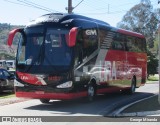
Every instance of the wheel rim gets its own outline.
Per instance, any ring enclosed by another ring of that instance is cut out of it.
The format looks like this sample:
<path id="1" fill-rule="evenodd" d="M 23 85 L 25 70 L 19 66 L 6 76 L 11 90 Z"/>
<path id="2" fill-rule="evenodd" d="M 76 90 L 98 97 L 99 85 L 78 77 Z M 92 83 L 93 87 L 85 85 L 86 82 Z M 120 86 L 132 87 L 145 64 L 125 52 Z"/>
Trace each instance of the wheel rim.
<path id="1" fill-rule="evenodd" d="M 93 86 L 89 86 L 88 89 L 88 94 L 89 98 L 93 98 L 94 97 L 94 93 L 95 91 Z"/>

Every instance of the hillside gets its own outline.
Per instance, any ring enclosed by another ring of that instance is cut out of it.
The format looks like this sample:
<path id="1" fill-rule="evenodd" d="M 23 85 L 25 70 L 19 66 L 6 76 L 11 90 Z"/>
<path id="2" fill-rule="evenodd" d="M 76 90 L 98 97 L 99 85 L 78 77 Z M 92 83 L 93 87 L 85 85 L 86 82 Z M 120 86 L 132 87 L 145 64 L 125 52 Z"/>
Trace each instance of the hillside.
<path id="1" fill-rule="evenodd" d="M 14 29 L 17 28 L 25 27 L 23 26 L 12 25 L 5 23 L 0 23 L 0 59 L 13 59 L 15 55 L 17 43 L 15 42 L 13 42 L 12 50 L 6 45 L 8 37 L 9 32 Z M 14 41 L 18 41 L 18 36 L 17 38 L 16 37 Z"/>

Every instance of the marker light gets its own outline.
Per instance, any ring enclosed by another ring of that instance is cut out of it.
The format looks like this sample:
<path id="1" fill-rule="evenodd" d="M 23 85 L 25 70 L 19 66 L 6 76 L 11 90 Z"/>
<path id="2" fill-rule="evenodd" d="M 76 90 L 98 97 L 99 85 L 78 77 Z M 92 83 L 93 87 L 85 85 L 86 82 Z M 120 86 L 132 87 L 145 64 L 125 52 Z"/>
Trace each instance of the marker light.
<path id="1" fill-rule="evenodd" d="M 66 82 L 57 86 L 57 88 L 70 88 L 72 86 L 73 82 L 71 81 L 67 81 L 69 82 Z"/>

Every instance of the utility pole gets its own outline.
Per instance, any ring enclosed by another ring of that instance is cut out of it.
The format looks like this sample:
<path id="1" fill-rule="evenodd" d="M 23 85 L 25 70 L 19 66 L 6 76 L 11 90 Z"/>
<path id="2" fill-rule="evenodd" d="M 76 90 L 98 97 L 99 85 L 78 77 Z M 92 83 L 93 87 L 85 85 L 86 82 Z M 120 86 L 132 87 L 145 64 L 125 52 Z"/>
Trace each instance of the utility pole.
<path id="1" fill-rule="evenodd" d="M 110 12 L 110 4 L 108 4 L 108 15 Z"/>
<path id="2" fill-rule="evenodd" d="M 159 42 L 158 46 L 159 45 L 158 49 L 159 47 L 158 51 L 159 49 L 158 55 L 159 53 L 159 72 L 158 70 L 159 76 L 159 90 L 158 101 L 160 105 L 160 24 L 159 22 L 158 31 L 158 44 Z M 158 5 L 160 2 L 160 0 L 158 0 Z"/>
<path id="3" fill-rule="evenodd" d="M 158 41 L 159 45 L 158 43 L 159 47 L 158 46 L 159 50 L 158 48 L 159 61 L 159 68 L 158 66 L 159 72 L 158 70 L 159 76 L 159 90 L 158 101 L 160 105 L 160 25 L 159 23 L 158 30 Z"/>
<path id="4" fill-rule="evenodd" d="M 72 4 L 72 0 L 68 0 L 68 6 L 67 10 L 68 8 L 68 13 L 71 14 L 73 9 Z"/>

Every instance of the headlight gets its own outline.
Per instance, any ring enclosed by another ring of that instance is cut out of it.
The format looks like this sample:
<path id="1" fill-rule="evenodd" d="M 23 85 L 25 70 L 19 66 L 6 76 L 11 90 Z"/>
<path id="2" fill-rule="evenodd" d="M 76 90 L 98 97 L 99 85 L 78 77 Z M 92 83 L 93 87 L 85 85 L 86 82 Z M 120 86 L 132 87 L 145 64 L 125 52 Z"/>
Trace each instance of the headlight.
<path id="1" fill-rule="evenodd" d="M 72 85 L 73 84 L 72 81 L 67 81 L 69 82 L 66 82 L 57 86 L 57 88 L 70 88 Z"/>

